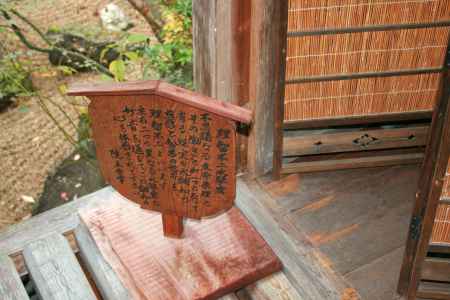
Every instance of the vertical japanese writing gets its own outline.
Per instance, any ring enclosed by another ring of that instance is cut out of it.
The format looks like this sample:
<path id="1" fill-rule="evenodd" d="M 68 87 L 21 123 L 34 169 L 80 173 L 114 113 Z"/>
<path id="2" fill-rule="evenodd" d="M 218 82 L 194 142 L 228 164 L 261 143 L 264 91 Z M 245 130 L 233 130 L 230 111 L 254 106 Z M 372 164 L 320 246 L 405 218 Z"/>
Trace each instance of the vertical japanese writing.
<path id="1" fill-rule="evenodd" d="M 225 194 L 225 188 L 227 183 L 227 179 L 228 175 L 226 170 L 226 166 L 229 148 L 230 148 L 229 142 L 231 133 L 229 129 L 221 128 L 217 130 L 217 140 L 216 145 L 218 152 L 217 158 L 218 162 L 216 172 L 216 192 L 220 194 Z"/>
<path id="2" fill-rule="evenodd" d="M 207 207 L 210 207 L 211 185 L 210 183 L 211 179 L 210 154 L 212 137 L 211 138 L 210 124 L 211 118 L 209 114 L 205 113 L 200 116 L 201 122 L 200 136 L 202 143 L 202 147 L 200 155 L 202 160 L 201 169 L 201 195 L 203 200 L 203 204 Z"/>
<path id="3" fill-rule="evenodd" d="M 177 181 L 178 186 L 177 190 L 180 195 L 181 199 L 183 203 L 187 203 L 189 199 L 189 186 L 190 182 L 188 168 L 188 150 L 186 130 L 186 113 L 181 110 L 178 114 L 178 136 L 177 143 L 179 146 L 180 150 L 178 153 L 178 157 L 179 169 Z"/>
<path id="4" fill-rule="evenodd" d="M 201 143 L 199 135 L 198 122 L 198 114 L 190 114 L 190 124 L 188 132 L 188 141 L 191 147 L 190 164 L 191 164 L 189 172 L 190 184 L 190 193 L 189 200 L 192 204 L 192 208 L 194 212 L 197 212 L 199 208 L 199 184 L 200 180 L 199 175 L 198 159 L 198 154 L 200 143 Z"/>

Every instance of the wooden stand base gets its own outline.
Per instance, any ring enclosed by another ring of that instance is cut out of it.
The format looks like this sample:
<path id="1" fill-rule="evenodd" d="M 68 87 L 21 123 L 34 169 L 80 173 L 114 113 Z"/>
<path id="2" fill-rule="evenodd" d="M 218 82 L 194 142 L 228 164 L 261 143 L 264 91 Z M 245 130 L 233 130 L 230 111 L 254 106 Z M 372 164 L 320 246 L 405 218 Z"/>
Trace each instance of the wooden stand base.
<path id="1" fill-rule="evenodd" d="M 138 299 L 180 299 L 184 300 L 201 299 L 215 299 L 253 283 L 281 269 L 281 263 L 267 244 L 236 207 L 221 215 L 200 221 L 186 220 L 182 239 L 167 238 L 162 234 L 163 228 L 160 214 L 144 210 L 129 202 L 117 201 L 117 203 L 106 207 L 80 212 L 80 216 L 88 228 L 102 255 L 118 276 L 128 291 Z M 171 233 L 179 233 L 181 228 L 179 219 L 169 216 L 164 218 L 169 221 Z"/>
<path id="2" fill-rule="evenodd" d="M 174 215 L 166 214 L 162 214 L 163 230 L 165 236 L 168 237 L 177 238 L 181 238 L 183 233 L 183 217 L 181 217 Z"/>

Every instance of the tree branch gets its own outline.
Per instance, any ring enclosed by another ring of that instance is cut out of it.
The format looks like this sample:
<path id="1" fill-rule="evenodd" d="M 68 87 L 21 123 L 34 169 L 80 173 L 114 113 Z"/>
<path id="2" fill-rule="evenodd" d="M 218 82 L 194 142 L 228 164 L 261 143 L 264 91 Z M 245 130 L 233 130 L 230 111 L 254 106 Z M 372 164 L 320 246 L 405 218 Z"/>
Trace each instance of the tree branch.
<path id="1" fill-rule="evenodd" d="M 155 18 L 155 16 L 151 13 L 152 8 L 149 4 L 144 1 L 146 0 L 127 0 L 131 6 L 143 16 L 152 29 L 153 32 L 160 43 L 163 43 L 162 32 L 162 30 L 163 26 L 160 21 Z"/>
<path id="2" fill-rule="evenodd" d="M 35 25 L 27 18 L 14 9 L 10 9 L 10 12 L 15 15 L 20 19 L 34 30 L 41 38 L 47 45 L 52 46 L 52 44 L 45 34 Z"/>

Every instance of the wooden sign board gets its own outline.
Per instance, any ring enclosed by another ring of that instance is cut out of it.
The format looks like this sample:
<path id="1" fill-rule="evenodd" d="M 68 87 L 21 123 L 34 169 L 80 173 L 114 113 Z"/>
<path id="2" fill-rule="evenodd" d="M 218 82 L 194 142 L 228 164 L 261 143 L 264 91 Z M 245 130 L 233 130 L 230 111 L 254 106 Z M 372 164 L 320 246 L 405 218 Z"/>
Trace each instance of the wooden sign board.
<path id="1" fill-rule="evenodd" d="M 68 94 L 88 96 L 91 100 L 89 111 L 97 155 L 103 176 L 120 194 L 137 203 L 143 208 L 161 212 L 163 216 L 165 235 L 182 236 L 182 217 L 198 219 L 220 213 L 232 207 L 235 196 L 236 184 L 235 172 L 236 168 L 236 122 L 250 123 L 252 112 L 238 106 L 212 99 L 160 81 L 142 81 L 130 83 L 119 83 L 104 85 L 80 85 L 71 87 Z"/>

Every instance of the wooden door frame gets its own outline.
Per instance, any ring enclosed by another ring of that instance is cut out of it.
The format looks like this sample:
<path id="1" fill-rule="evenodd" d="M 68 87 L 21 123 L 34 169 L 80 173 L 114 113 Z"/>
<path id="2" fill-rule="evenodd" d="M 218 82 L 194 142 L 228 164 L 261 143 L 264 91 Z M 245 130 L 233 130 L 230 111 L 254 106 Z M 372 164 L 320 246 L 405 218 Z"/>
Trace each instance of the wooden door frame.
<path id="1" fill-rule="evenodd" d="M 420 177 L 406 244 L 402 267 L 398 285 L 398 294 L 404 299 L 412 300 L 416 298 L 418 288 L 420 283 L 422 266 L 428 251 L 437 210 L 442 191 L 450 154 L 450 75 L 448 70 L 450 66 L 450 54 L 448 54 L 445 64 L 445 70 L 442 76 L 440 91 L 433 115 L 431 128 Z"/>

